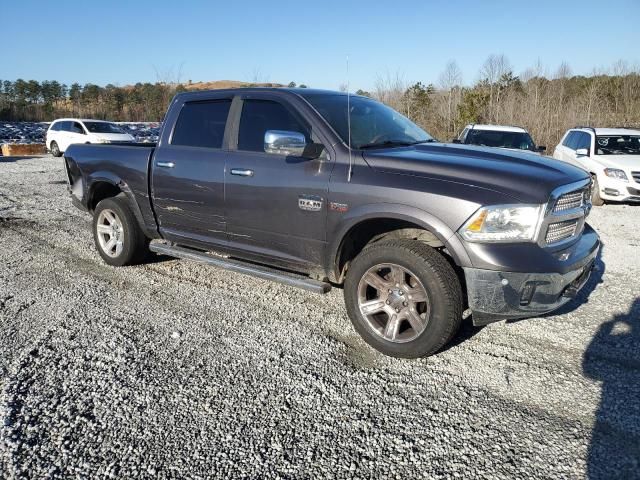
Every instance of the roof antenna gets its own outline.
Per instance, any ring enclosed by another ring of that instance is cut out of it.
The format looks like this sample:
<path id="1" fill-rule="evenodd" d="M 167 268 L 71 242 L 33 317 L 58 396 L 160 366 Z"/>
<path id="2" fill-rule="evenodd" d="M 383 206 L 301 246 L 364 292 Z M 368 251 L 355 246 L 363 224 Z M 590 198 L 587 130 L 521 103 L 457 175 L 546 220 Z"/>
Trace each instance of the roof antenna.
<path id="1" fill-rule="evenodd" d="M 349 57 L 348 54 L 346 58 L 347 80 L 347 113 L 348 135 L 349 163 L 348 172 L 348 176 L 347 181 L 351 182 L 352 175 L 353 171 L 353 164 L 351 146 L 351 132 L 350 109 L 350 102 L 349 79 Z"/>

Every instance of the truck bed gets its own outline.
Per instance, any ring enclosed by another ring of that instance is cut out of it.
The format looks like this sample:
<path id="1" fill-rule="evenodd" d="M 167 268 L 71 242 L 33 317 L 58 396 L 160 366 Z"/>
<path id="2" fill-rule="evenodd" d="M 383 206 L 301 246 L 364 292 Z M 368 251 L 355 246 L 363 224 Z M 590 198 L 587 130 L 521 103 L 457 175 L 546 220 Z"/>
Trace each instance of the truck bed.
<path id="1" fill-rule="evenodd" d="M 145 226 L 155 232 L 155 219 L 149 197 L 149 167 L 156 144 L 146 143 L 124 143 L 122 144 L 79 144 L 71 145 L 64 154 L 65 163 L 69 184 L 69 188 L 75 203 L 79 203 L 85 209 L 91 211 L 95 206 L 95 196 L 96 190 L 110 184 L 116 186 L 133 199 L 139 210 L 136 214 L 140 216 Z M 125 184 L 122 179 L 127 179 Z"/>

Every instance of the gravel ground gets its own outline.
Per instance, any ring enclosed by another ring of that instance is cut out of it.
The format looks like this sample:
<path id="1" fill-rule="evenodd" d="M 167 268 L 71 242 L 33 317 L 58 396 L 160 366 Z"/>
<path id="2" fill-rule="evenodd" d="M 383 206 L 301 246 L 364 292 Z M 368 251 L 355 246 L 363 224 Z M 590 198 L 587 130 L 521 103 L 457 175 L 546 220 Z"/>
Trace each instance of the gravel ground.
<path id="1" fill-rule="evenodd" d="M 345 312 L 340 289 L 323 296 L 189 262 L 161 258 L 147 265 L 116 269 L 104 265 L 93 247 L 89 216 L 73 208 L 68 198 L 60 159 L 44 158 L 0 158 L 0 416 L 0 478 L 206 478 L 210 477 L 335 478 L 640 478 L 640 258 L 639 207 L 612 205 L 594 209 L 590 221 L 602 234 L 605 250 L 584 296 L 555 315 L 476 328 L 466 325 L 450 349 L 430 358 L 411 361 L 391 359 L 372 351 L 354 332 Z"/>

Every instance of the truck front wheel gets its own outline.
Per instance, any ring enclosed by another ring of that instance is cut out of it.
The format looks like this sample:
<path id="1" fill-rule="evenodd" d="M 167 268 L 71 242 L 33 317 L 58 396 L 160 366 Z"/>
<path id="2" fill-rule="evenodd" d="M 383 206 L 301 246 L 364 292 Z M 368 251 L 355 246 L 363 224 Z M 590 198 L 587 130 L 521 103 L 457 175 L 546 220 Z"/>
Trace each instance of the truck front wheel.
<path id="1" fill-rule="evenodd" d="M 461 324 L 463 302 L 461 285 L 453 269 L 443 256 L 430 246 L 415 240 L 382 240 L 366 247 L 353 261 L 347 272 L 344 291 L 347 310 L 354 327 L 367 343 L 384 354 L 395 357 L 414 358 L 430 355 L 436 352 L 451 340 Z"/>
<path id="2" fill-rule="evenodd" d="M 123 266 L 137 263 L 144 259 L 148 251 L 149 241 L 141 230 L 124 194 L 100 201 L 96 207 L 93 216 L 93 229 L 95 245 L 100 255 L 107 264 L 114 266 Z"/>

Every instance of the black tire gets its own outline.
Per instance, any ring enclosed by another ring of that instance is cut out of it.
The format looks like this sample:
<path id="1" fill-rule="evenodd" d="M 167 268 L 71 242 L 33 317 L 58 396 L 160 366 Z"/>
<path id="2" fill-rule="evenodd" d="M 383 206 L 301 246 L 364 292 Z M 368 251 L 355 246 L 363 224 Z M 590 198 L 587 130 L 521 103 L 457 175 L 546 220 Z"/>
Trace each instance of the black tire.
<path id="1" fill-rule="evenodd" d="M 60 157 L 62 156 L 62 152 L 60 150 L 58 145 L 56 141 L 52 141 L 50 145 L 50 149 L 51 153 L 54 157 Z"/>
<path id="2" fill-rule="evenodd" d="M 105 262 L 112 266 L 125 266 L 140 263 L 145 259 L 149 252 L 149 240 L 142 231 L 132 211 L 124 194 L 100 201 L 94 211 L 92 226 L 96 249 Z M 111 238 L 110 234 L 98 233 L 99 223 L 108 229 L 108 225 L 102 222 L 102 218 L 106 216 L 108 212 L 114 212 L 121 225 L 117 234 L 117 239 L 123 241 L 119 252 L 117 246 L 110 254 L 105 247 L 109 244 L 106 240 Z"/>
<path id="3" fill-rule="evenodd" d="M 354 259 L 347 272 L 344 289 L 347 312 L 356 330 L 368 344 L 385 355 L 403 358 L 418 358 L 436 353 L 452 339 L 460 327 L 463 310 L 463 297 L 460 282 L 452 267 L 443 256 L 431 247 L 419 241 L 402 239 L 398 240 L 383 240 L 369 245 Z M 360 282 L 364 275 L 379 264 L 391 264 L 399 266 L 417 279 L 426 291 L 430 304 L 428 315 L 425 311 L 426 328 L 413 339 L 400 344 L 386 339 L 372 327 L 370 322 L 360 311 L 359 302 Z"/>
<path id="4" fill-rule="evenodd" d="M 594 174 L 592 177 L 593 179 L 593 183 L 591 201 L 593 206 L 601 206 L 605 203 L 603 199 L 601 198 L 600 193 L 599 185 L 597 179 L 597 178 Z"/>

